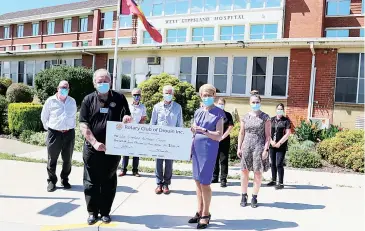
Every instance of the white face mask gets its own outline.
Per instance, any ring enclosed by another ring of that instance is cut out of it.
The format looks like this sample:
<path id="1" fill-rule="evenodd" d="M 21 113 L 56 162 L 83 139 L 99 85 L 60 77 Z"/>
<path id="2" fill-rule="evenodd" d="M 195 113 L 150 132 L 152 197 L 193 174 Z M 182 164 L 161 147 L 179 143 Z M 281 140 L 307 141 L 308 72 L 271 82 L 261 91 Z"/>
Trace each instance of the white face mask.
<path id="1" fill-rule="evenodd" d="M 226 105 L 221 105 L 220 104 L 216 105 L 217 107 L 223 110 L 224 110 L 225 106 Z"/>

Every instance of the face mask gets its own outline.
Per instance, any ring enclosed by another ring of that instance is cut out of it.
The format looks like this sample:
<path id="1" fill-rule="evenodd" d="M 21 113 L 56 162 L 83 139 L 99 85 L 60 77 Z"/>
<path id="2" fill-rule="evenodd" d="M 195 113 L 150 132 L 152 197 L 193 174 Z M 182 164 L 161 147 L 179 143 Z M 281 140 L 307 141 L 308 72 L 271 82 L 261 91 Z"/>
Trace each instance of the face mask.
<path id="1" fill-rule="evenodd" d="M 276 113 L 277 111 L 277 115 L 284 115 L 284 111 L 282 110 L 277 110 Z"/>
<path id="2" fill-rule="evenodd" d="M 134 101 L 138 102 L 139 101 L 140 101 L 141 96 L 139 95 L 134 95 L 133 97 Z"/>
<path id="3" fill-rule="evenodd" d="M 97 83 L 97 88 L 96 88 L 99 93 L 103 94 L 107 93 L 110 89 L 110 84 L 108 83 L 99 83 L 98 85 Z"/>
<path id="4" fill-rule="evenodd" d="M 164 94 L 163 97 L 165 101 L 170 102 L 172 99 L 172 95 L 170 94 Z"/>
<path id="5" fill-rule="evenodd" d="M 202 101 L 204 105 L 208 107 L 214 104 L 214 97 L 205 97 L 201 99 L 203 100 Z"/>
<path id="6" fill-rule="evenodd" d="M 253 111 L 259 111 L 261 107 L 261 104 L 251 104 L 251 107 Z"/>
<path id="7" fill-rule="evenodd" d="M 68 95 L 68 89 L 61 89 L 60 91 L 60 95 L 64 97 L 67 97 Z"/>
<path id="8" fill-rule="evenodd" d="M 225 105 L 217 105 L 217 107 L 223 110 L 224 110 Z"/>

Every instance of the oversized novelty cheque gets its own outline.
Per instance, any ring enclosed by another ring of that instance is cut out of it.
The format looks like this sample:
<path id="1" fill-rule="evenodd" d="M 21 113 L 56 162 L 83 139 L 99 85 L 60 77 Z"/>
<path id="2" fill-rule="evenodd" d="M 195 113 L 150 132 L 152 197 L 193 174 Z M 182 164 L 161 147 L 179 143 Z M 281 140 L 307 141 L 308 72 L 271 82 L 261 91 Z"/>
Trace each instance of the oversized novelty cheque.
<path id="1" fill-rule="evenodd" d="M 106 147 L 106 154 L 113 155 L 131 156 L 178 160 L 190 160 L 192 138 L 192 133 L 190 128 L 173 127 L 142 124 L 134 124 L 108 121 L 107 124 Z"/>

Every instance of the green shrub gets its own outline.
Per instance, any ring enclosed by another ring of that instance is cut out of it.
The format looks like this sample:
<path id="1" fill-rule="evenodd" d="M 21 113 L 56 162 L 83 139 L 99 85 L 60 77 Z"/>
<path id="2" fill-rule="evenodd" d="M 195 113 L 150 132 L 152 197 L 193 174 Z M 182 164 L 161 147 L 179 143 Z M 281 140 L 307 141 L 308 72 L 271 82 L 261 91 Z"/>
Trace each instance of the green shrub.
<path id="1" fill-rule="evenodd" d="M 299 141 L 296 135 L 294 134 L 290 134 L 288 140 L 288 144 L 289 146 L 295 144 L 299 144 Z"/>
<path id="2" fill-rule="evenodd" d="M 33 101 L 33 92 L 31 88 L 29 86 L 22 83 L 12 83 L 8 88 L 6 92 L 6 96 L 9 103 L 28 103 Z"/>
<path id="3" fill-rule="evenodd" d="M 360 172 L 364 172 L 364 145 L 360 143 L 358 143 L 354 145 L 341 152 L 341 153 L 345 154 L 344 153 L 348 154 L 346 159 L 344 167 L 350 168 L 355 171 Z"/>
<path id="4" fill-rule="evenodd" d="M 38 104 L 26 103 L 11 103 L 8 107 L 8 118 L 9 128 L 10 132 L 14 135 L 19 135 L 25 130 L 30 130 L 36 132 L 43 130 L 43 126 L 40 118 L 42 109 L 42 105 Z"/>
<path id="5" fill-rule="evenodd" d="M 56 93 L 58 85 L 60 81 L 64 80 L 68 81 L 70 86 L 70 90 L 69 95 L 75 99 L 78 106 L 80 106 L 83 99 L 86 95 L 94 91 L 93 80 L 93 74 L 92 70 L 81 67 L 60 66 L 47 69 L 43 70 L 35 76 L 35 87 L 37 94 L 37 96 L 43 104 L 46 100 L 48 98 Z"/>
<path id="6" fill-rule="evenodd" d="M 7 111 L 8 103 L 6 99 L 3 95 L 0 95 L 0 133 L 4 133 L 6 131 L 7 125 Z"/>
<path id="7" fill-rule="evenodd" d="M 0 77 L 0 95 L 6 96 L 6 92 L 8 88 L 12 83 L 12 80 L 10 78 Z"/>
<path id="8" fill-rule="evenodd" d="M 147 109 L 148 121 L 150 120 L 150 116 L 152 112 L 153 106 L 157 103 L 163 100 L 162 90 L 164 85 L 172 85 L 174 88 L 174 100 L 182 106 L 183 115 L 184 123 L 190 126 L 190 122 L 194 115 L 195 110 L 199 108 L 200 99 L 196 92 L 194 87 L 189 83 L 180 81 L 178 78 L 171 76 L 164 73 L 157 76 L 153 76 L 144 82 L 140 83 L 139 87 L 142 92 L 142 100 L 145 105 Z"/>
<path id="9" fill-rule="evenodd" d="M 298 168 L 320 168 L 322 165 L 320 156 L 314 151 L 309 150 L 305 147 L 301 147 L 297 145 L 293 145 L 296 146 L 289 149 L 287 155 L 287 159 L 286 157 L 289 166 L 291 167 Z"/>
<path id="10" fill-rule="evenodd" d="M 229 155 L 229 159 L 232 161 L 239 159 L 237 156 L 237 152 L 238 138 L 240 127 L 240 123 L 238 122 L 236 122 L 235 125 L 230 134 L 230 144 Z"/>
<path id="11" fill-rule="evenodd" d="M 297 137 L 299 141 L 303 141 L 308 140 L 315 142 L 318 142 L 319 140 L 320 134 L 321 132 L 316 123 L 314 123 L 311 121 L 308 122 L 304 120 L 301 120 L 300 124 L 295 128 L 295 134 Z"/>
<path id="12" fill-rule="evenodd" d="M 336 125 L 332 125 L 332 123 L 328 129 L 325 129 L 321 130 L 320 134 L 318 135 L 320 136 L 319 139 L 322 140 L 323 140 L 334 137 L 334 136 L 343 129 Z"/>

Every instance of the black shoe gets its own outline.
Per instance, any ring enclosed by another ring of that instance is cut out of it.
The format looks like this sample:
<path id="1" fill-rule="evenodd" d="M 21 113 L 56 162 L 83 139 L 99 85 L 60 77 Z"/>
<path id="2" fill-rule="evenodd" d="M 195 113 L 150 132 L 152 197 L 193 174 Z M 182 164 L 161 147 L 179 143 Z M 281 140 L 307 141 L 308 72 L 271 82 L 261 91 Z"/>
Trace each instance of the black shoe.
<path id="1" fill-rule="evenodd" d="M 280 190 L 284 188 L 284 185 L 282 184 L 278 184 L 275 188 L 276 190 Z"/>
<path id="2" fill-rule="evenodd" d="M 68 181 L 65 181 L 61 182 L 61 184 L 64 188 L 65 189 L 71 189 L 71 186 Z"/>
<path id="3" fill-rule="evenodd" d="M 88 225 L 92 225 L 96 223 L 97 221 L 97 216 L 93 215 L 89 215 L 88 219 L 87 220 Z"/>
<path id="4" fill-rule="evenodd" d="M 56 187 L 54 183 L 53 182 L 49 182 L 48 185 L 47 190 L 48 192 L 52 192 L 56 190 Z"/>
<path id="5" fill-rule="evenodd" d="M 101 217 L 102 222 L 106 223 L 110 223 L 111 221 L 111 217 L 108 215 L 104 216 Z"/>
<path id="6" fill-rule="evenodd" d="M 213 183 L 218 183 L 218 179 L 215 179 L 215 178 L 210 182 Z"/>
<path id="7" fill-rule="evenodd" d="M 268 183 L 267 186 L 275 186 L 276 185 L 276 181 L 272 181 Z"/>
<path id="8" fill-rule="evenodd" d="M 200 217 L 200 218 L 197 225 L 197 229 L 204 229 L 208 227 L 211 217 L 211 214 L 208 215 L 210 216 L 204 216 Z M 203 219 L 208 219 L 207 223 L 206 224 L 202 223 L 199 223 L 201 222 L 199 221 Z"/>
<path id="9" fill-rule="evenodd" d="M 248 197 L 247 194 L 242 194 L 241 204 L 240 202 L 241 207 L 243 207 L 247 206 L 247 201 Z"/>
<path id="10" fill-rule="evenodd" d="M 257 202 L 258 204 L 257 199 L 257 197 L 255 197 L 253 196 L 251 200 L 251 207 L 253 208 L 257 208 L 258 207 Z"/>
<path id="11" fill-rule="evenodd" d="M 227 187 L 227 181 L 225 180 L 221 180 L 221 182 L 220 186 L 223 187 Z"/>
<path id="12" fill-rule="evenodd" d="M 194 217 L 190 218 L 188 222 L 189 223 L 198 223 L 198 222 L 200 218 L 200 216 L 198 212 L 197 212 Z"/>

